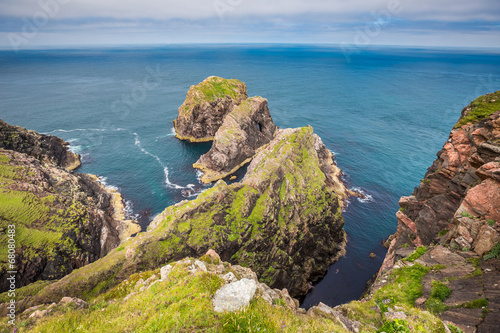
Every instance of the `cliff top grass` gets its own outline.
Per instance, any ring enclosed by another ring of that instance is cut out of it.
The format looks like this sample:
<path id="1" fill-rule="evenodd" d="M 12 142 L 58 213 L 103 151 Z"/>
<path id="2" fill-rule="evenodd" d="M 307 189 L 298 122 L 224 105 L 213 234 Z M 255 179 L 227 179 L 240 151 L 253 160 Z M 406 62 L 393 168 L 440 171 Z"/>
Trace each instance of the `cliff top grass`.
<path id="1" fill-rule="evenodd" d="M 191 106 L 204 102 L 211 102 L 221 98 L 229 97 L 239 102 L 243 99 L 246 99 L 247 95 L 246 87 L 244 83 L 236 79 L 225 79 L 220 77 L 212 76 L 206 79 L 202 82 L 195 86 L 191 86 L 187 94 L 186 100 L 183 105 L 185 111 L 189 110 Z"/>
<path id="2" fill-rule="evenodd" d="M 465 114 L 457 123 L 454 128 L 460 127 L 469 123 L 474 123 L 480 120 L 484 119 L 488 117 L 495 112 L 500 110 L 500 91 L 480 96 L 471 102 L 471 104 L 467 107 L 470 108 Z"/>

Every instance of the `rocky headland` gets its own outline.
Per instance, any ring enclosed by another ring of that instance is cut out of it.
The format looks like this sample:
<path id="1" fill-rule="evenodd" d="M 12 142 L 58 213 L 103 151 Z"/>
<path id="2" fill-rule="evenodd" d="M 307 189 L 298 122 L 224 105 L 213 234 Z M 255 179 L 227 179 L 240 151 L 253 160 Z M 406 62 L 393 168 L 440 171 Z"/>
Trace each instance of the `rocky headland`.
<path id="1" fill-rule="evenodd" d="M 248 96 L 245 84 L 235 79 L 229 80 L 214 76 L 212 76 L 195 86 L 191 86 L 184 102 L 178 109 L 178 116 L 174 121 L 174 125 L 176 132 L 176 137 L 182 140 L 187 140 L 191 142 L 197 142 L 212 141 L 217 131 L 222 124 L 225 116 L 232 111 L 234 107 L 242 103 Z"/>
<path id="2" fill-rule="evenodd" d="M 120 194 L 103 186 L 95 176 L 68 172 L 81 162 L 79 156 L 67 150 L 67 143 L 56 137 L 44 135 L 0 122 L 0 132 L 3 136 L 3 148 L 0 148 L 0 211 L 2 252 L 0 274 L 2 291 L 9 289 L 6 278 L 8 269 L 7 250 L 7 225 L 15 225 L 16 250 L 15 255 L 16 279 L 17 287 L 22 287 L 38 280 L 50 280 L 59 279 L 73 270 L 88 264 L 104 256 L 126 238 L 132 234 L 140 231 L 140 227 L 132 221 L 126 221 L 123 215 L 123 205 Z"/>

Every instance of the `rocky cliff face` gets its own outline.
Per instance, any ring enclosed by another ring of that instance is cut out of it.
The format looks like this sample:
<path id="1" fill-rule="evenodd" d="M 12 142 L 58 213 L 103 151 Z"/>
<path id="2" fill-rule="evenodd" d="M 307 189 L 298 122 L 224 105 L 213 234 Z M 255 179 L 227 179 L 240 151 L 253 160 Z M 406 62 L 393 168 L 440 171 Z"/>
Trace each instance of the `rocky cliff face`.
<path id="1" fill-rule="evenodd" d="M 276 127 L 273 121 L 267 104 L 267 100 L 261 97 L 252 97 L 244 101 L 225 117 L 223 123 L 216 133 L 212 148 L 197 161 L 193 166 L 202 170 L 204 174 L 201 180 L 207 183 L 221 179 L 233 173 L 243 165 L 249 162 L 258 151 L 262 147 L 270 142 L 273 138 Z"/>
<path id="2" fill-rule="evenodd" d="M 399 204 L 401 208 L 397 213 L 398 227 L 390 242 L 390 247 L 379 273 L 379 280 L 400 265 L 395 261 L 406 256 L 405 246 L 424 246 L 440 244 L 449 248 L 436 250 L 436 256 L 444 251 L 443 260 L 454 258 L 475 263 L 476 269 L 456 268 L 450 274 L 443 277 L 442 282 L 448 285 L 452 296 L 464 292 L 469 289 L 479 291 L 461 299 L 472 302 L 484 295 L 485 287 L 488 291 L 490 306 L 485 305 L 486 311 L 481 312 L 472 307 L 465 309 L 459 309 L 447 303 L 441 306 L 442 317 L 458 322 L 465 332 L 493 332 L 491 323 L 500 318 L 500 298 L 498 290 L 484 284 L 486 277 L 483 273 L 488 273 L 488 283 L 500 282 L 498 267 L 498 255 L 500 248 L 500 91 L 479 97 L 463 110 L 459 120 L 451 132 L 448 140 L 418 187 L 411 196 L 401 198 Z M 437 263 L 430 261 L 427 266 L 437 264 L 447 266 L 458 266 L 455 262 Z M 453 278 L 461 283 L 452 286 L 449 280 Z M 425 298 L 419 306 L 429 306 Z M 482 258 L 485 253 L 489 254 Z"/>
<path id="3" fill-rule="evenodd" d="M 0 267 L 1 291 L 8 289 L 7 273 L 8 269 L 7 252 L 7 225 L 15 225 L 15 237 L 16 243 L 15 264 L 17 288 L 39 280 L 51 280 L 60 278 L 74 270 L 96 260 L 105 255 L 119 244 L 121 240 L 141 230 L 136 223 L 115 218 L 123 208 L 119 194 L 105 188 L 97 180 L 95 176 L 71 173 L 55 164 L 69 166 L 65 163 L 74 155 L 61 153 L 60 149 L 66 149 L 59 139 L 52 137 L 45 137 L 29 130 L 25 136 L 23 132 L 13 140 L 13 147 L 22 152 L 0 149 L 0 228 L 2 229 Z M 35 138 L 42 138 L 43 142 L 37 143 Z M 80 161 L 77 157 L 72 161 Z M 29 152 L 33 157 L 23 152 Z"/>
<path id="4" fill-rule="evenodd" d="M 64 168 L 69 171 L 73 170 L 80 166 L 80 156 L 71 152 L 67 149 L 68 143 L 57 137 L 48 135 L 44 135 L 31 130 L 27 130 L 18 126 L 9 125 L 0 119 L 0 148 L 17 151 L 31 156 L 42 162 L 58 166 Z"/>
<path id="5" fill-rule="evenodd" d="M 329 177 L 321 169 L 321 165 L 331 165 L 334 161 L 320 161 L 322 146 L 310 127 L 295 129 L 281 130 L 266 148 L 259 152 L 249 166 L 247 174 L 241 182 L 229 185 L 221 181 L 192 201 L 184 201 L 168 208 L 153 221 L 148 231 L 129 240 L 103 258 L 72 273 L 42 290 L 30 304 L 53 301 L 63 296 L 81 296 L 103 291 L 128 277 L 131 273 L 155 267 L 170 261 L 204 254 L 210 247 L 220 253 L 221 259 L 254 268 L 261 280 L 274 287 L 287 288 L 292 296 L 305 295 L 310 283 L 323 275 L 329 266 L 344 253 L 345 235 L 339 198 L 328 182 Z"/>
<path id="6" fill-rule="evenodd" d="M 245 84 L 235 79 L 225 79 L 218 77 L 212 76 L 195 86 L 191 86 L 184 102 L 178 109 L 178 116 L 174 121 L 174 125 L 176 132 L 176 137 L 182 140 L 187 140 L 194 142 L 212 141 L 216 132 L 222 124 L 225 116 L 232 111 L 234 107 L 240 104 L 248 98 Z"/>

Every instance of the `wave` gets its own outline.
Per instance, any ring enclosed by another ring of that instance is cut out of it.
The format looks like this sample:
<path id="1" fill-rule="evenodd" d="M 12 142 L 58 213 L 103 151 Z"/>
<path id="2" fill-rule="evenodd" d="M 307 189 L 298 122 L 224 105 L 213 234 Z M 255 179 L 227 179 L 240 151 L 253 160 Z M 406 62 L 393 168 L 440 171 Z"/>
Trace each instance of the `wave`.
<path id="1" fill-rule="evenodd" d="M 371 195 L 361 188 L 357 187 L 354 187 L 350 190 L 361 193 L 364 197 L 365 198 L 359 198 L 358 196 L 357 200 L 362 203 L 366 203 L 373 202 L 374 200 L 372 195 Z"/>
<path id="2" fill-rule="evenodd" d="M 107 188 L 114 189 L 112 190 L 119 191 L 119 188 L 113 185 L 108 184 L 107 182 L 108 178 L 103 176 L 97 176 L 99 181 L 102 184 Z"/>
<path id="3" fill-rule="evenodd" d="M 133 202 L 130 200 L 124 200 L 124 209 L 125 215 L 127 219 L 136 220 L 139 218 L 139 214 L 133 212 Z"/>
<path id="4" fill-rule="evenodd" d="M 64 129 L 57 129 L 49 132 L 45 132 L 41 134 L 50 135 L 57 132 L 69 133 L 77 131 L 97 131 L 101 132 L 110 131 L 125 131 L 125 129 L 121 128 L 92 128 L 88 129 L 72 129 L 68 130 Z"/>
<path id="5" fill-rule="evenodd" d="M 142 147 L 140 139 L 138 134 L 134 132 L 135 133 L 131 133 L 135 136 L 135 145 L 145 154 L 154 158 L 160 165 L 163 169 L 165 178 L 165 182 L 166 186 L 171 188 L 178 189 L 184 189 L 188 187 L 181 186 L 173 183 L 169 180 L 169 172 L 168 168 L 161 160 L 158 156 L 151 153 Z"/>

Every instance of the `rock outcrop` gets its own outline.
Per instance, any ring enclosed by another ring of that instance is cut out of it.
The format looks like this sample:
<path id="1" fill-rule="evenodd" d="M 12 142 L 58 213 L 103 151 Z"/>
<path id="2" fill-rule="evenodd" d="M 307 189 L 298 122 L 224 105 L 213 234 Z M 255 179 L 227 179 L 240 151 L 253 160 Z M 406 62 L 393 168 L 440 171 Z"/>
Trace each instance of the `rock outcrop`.
<path id="1" fill-rule="evenodd" d="M 228 185 L 222 180 L 192 201 L 184 201 L 168 208 L 153 221 L 147 231 L 121 244 L 120 251 L 115 250 L 97 262 L 86 266 L 43 289 L 30 304 L 52 301 L 61 296 L 83 297 L 99 284 L 99 290 L 105 291 L 138 270 L 150 269 L 159 265 L 188 256 L 199 256 L 211 248 L 218 252 L 222 260 L 250 267 L 258 274 L 260 280 L 275 288 L 287 288 L 292 296 L 304 295 L 312 282 L 323 276 L 329 266 L 343 254 L 346 240 L 339 197 L 329 183 L 329 177 L 321 170 L 322 166 L 331 165 L 332 161 L 320 161 L 322 147 L 311 127 L 280 130 L 268 146 L 257 154 L 250 164 L 246 175 L 241 182 Z"/>
<path id="2" fill-rule="evenodd" d="M 0 148 L 8 150 L 12 150 L 29 155 L 42 162 L 61 167 L 69 171 L 76 169 L 81 165 L 80 156 L 72 152 L 67 149 L 68 143 L 57 137 L 49 135 L 44 135 L 31 130 L 27 130 L 21 127 L 7 124 L 0 119 Z"/>
<path id="3" fill-rule="evenodd" d="M 267 105 L 267 100 L 261 97 L 252 97 L 244 101 L 225 117 L 223 123 L 216 133 L 212 147 L 210 151 L 200 157 L 200 159 L 192 166 L 203 171 L 204 174 L 201 180 L 207 183 L 221 179 L 233 173 L 245 164 L 249 162 L 258 151 L 272 140 L 276 129 Z"/>
<path id="4" fill-rule="evenodd" d="M 182 140 L 187 140 L 194 142 L 212 141 L 217 131 L 222 124 L 226 115 L 232 111 L 234 107 L 242 103 L 248 96 L 245 84 L 235 79 L 225 79 L 218 77 L 212 76 L 195 86 L 191 86 L 184 102 L 178 109 L 178 116 L 174 121 L 174 125 L 176 132 L 176 137 Z"/>
<path id="5" fill-rule="evenodd" d="M 127 237 L 141 230 L 134 221 L 126 221 L 123 212 L 123 205 L 120 194 L 106 188 L 92 175 L 71 173 L 60 167 L 66 161 L 63 157 L 57 165 L 54 161 L 57 156 L 72 156 L 61 153 L 58 149 L 66 149 L 58 139 L 47 138 L 33 131 L 27 131 L 28 135 L 20 134 L 14 141 L 16 146 L 10 146 L 22 152 L 0 149 L 0 228 L 2 229 L 0 267 L 0 291 L 8 290 L 7 271 L 17 271 L 15 284 L 18 288 L 38 280 L 52 280 L 60 278 L 74 270 L 92 262 L 104 256 Z M 15 226 L 15 262 L 11 270 L 7 256 L 7 230 L 9 225 Z M 53 142 L 54 146 L 33 142 L 37 136 Z M 50 150 L 55 146 L 55 151 Z"/>
<path id="6" fill-rule="evenodd" d="M 470 274 L 483 275 L 483 265 L 488 265 L 479 257 L 491 251 L 496 252 L 490 257 L 494 257 L 500 246 L 500 91 L 479 97 L 463 110 L 462 114 L 437 158 L 411 196 L 401 198 L 399 204 L 401 208 L 397 213 L 398 225 L 397 231 L 391 238 L 389 249 L 379 273 L 379 278 L 394 269 L 397 260 L 405 250 L 406 246 L 424 246 L 439 244 L 449 247 L 451 251 L 437 247 L 432 253 L 448 252 L 448 258 L 457 257 L 474 258 L 482 270 L 466 269 L 455 266 L 454 270 L 448 277 L 462 281 L 464 285 L 482 283 L 481 281 L 467 280 Z M 453 308 L 445 317 L 457 322 L 465 332 L 490 332 L 490 327 L 480 309 L 475 312 Z M 499 318 L 500 310 L 496 304 L 491 311 L 491 318 Z M 475 257 L 469 254 L 454 254 L 461 251 L 475 251 Z M 487 264 L 498 265 L 498 259 L 490 259 Z M 498 271 L 493 279 L 500 283 Z M 496 295 L 494 304 L 500 303 L 500 299 Z M 485 288 L 478 286 L 478 292 Z M 491 291 L 491 295 L 495 295 L 497 291 Z M 441 265 L 440 261 L 433 264 Z M 471 316 L 465 319 L 461 316 Z M 437 254 L 430 257 L 436 258 Z"/>

